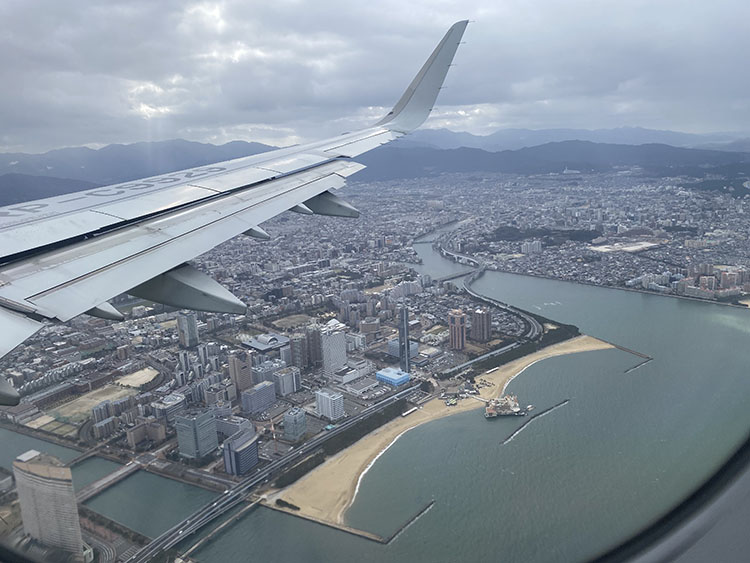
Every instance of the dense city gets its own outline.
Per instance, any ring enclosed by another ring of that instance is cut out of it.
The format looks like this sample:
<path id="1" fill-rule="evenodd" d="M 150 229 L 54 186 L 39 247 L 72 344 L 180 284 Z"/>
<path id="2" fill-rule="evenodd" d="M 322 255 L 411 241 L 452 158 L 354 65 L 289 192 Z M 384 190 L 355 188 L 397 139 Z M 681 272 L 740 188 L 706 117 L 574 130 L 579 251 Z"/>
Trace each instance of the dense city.
<path id="1" fill-rule="evenodd" d="M 178 311 L 124 294 L 111 302 L 126 318 L 116 322 L 85 316 L 63 325 L 49 325 L 0 362 L 0 371 L 23 395 L 19 406 L 2 408 L 0 415 L 6 427 L 80 450 L 80 457 L 68 464 L 35 449 L 18 456 L 0 481 L 2 533 L 40 555 L 53 545 L 81 560 L 127 560 L 147 543 L 87 509 L 77 524 L 76 507 L 116 482 L 141 469 L 219 492 L 233 491 L 267 468 L 271 476 L 298 452 L 383 411 L 397 400 L 407 400 L 403 415 L 430 400 L 473 392 L 471 363 L 542 336 L 557 327 L 520 311 L 481 299 L 465 290 L 461 278 L 488 269 L 738 304 L 750 286 L 750 244 L 744 215 L 750 203 L 726 193 L 688 190 L 681 179 L 650 179 L 634 168 L 611 174 L 584 174 L 567 169 L 559 174 L 528 176 L 470 174 L 352 185 L 342 193 L 363 215 L 356 220 L 286 213 L 264 224 L 259 237 L 236 237 L 193 262 L 247 304 L 246 315 Z M 43 483 L 46 475 L 65 482 L 69 507 L 70 521 L 47 539 L 49 515 L 28 507 L 29 483 Z M 120 469 L 73 492 L 70 465 L 93 454 L 119 462 Z M 438 279 L 417 272 L 421 260 L 413 245 L 419 238 L 443 255 L 465 266 L 457 274 Z"/>

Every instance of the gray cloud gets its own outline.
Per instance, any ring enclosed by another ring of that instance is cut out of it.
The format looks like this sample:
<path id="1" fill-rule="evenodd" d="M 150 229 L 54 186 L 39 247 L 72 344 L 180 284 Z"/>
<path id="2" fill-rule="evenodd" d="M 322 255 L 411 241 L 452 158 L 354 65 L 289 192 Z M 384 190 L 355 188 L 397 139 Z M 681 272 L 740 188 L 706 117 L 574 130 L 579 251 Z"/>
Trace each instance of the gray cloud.
<path id="1" fill-rule="evenodd" d="M 609 0 L 467 1 L 460 3 L 420 0 L 411 2 L 247 1 L 206 2 L 109 0 L 71 2 L 10 0 L 0 4 L 2 64 L 0 68 L 0 150 L 40 151 L 62 146 L 176 138 L 218 142 L 241 139 L 284 144 L 336 133 L 371 123 L 393 103 L 449 25 L 458 19 L 473 18 L 430 125 L 485 134 L 500 127 L 612 127 L 630 125 L 700 132 L 750 129 L 750 78 L 745 70 L 745 53 L 750 52 L 750 36 L 746 30 L 750 4 L 740 0 L 703 3 L 680 0 L 614 2 Z"/>

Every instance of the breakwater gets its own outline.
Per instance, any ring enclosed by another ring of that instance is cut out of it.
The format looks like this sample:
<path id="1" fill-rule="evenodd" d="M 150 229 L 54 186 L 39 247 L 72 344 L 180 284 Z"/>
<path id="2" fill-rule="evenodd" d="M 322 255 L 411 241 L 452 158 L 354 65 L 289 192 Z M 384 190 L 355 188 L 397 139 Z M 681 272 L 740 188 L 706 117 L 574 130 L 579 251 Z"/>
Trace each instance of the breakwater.
<path id="1" fill-rule="evenodd" d="M 511 441 L 525 428 L 535 419 L 540 418 L 565 405 L 570 402 L 570 399 L 565 399 L 565 400 L 536 414 L 532 416 L 526 421 L 517 429 L 501 442 L 501 445 L 505 445 Z"/>

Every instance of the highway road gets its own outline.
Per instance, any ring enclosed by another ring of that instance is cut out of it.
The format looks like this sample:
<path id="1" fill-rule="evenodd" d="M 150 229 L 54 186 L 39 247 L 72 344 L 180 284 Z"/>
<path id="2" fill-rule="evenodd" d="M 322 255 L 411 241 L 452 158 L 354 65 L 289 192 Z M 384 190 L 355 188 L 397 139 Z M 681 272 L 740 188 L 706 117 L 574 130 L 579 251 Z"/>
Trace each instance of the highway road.
<path id="1" fill-rule="evenodd" d="M 531 340 L 535 340 L 543 335 L 543 325 L 538 321 L 534 317 L 523 311 L 500 301 L 484 296 L 471 289 L 471 283 L 485 272 L 481 270 L 474 275 L 464 281 L 464 287 L 468 293 L 476 298 L 492 304 L 510 313 L 517 315 L 523 319 L 527 327 L 523 337 Z"/>
<path id="2" fill-rule="evenodd" d="M 328 440 L 393 403 L 407 396 L 420 386 L 418 382 L 409 387 L 363 410 L 360 414 L 345 420 L 329 431 L 316 437 L 279 459 L 259 469 L 232 487 L 225 490 L 222 495 L 202 507 L 177 524 L 167 530 L 144 547 L 128 560 L 137 563 L 148 561 L 159 553 L 172 547 L 211 521 L 242 502 L 250 491 L 255 487 L 268 481 L 287 466 L 310 454 Z"/>

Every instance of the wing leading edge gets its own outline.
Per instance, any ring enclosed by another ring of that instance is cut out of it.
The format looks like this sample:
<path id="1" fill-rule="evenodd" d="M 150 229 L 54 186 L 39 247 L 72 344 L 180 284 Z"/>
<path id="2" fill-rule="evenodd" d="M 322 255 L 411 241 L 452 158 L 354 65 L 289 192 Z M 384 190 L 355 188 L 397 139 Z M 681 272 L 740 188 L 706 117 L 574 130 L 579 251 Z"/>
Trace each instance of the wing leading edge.
<path id="1" fill-rule="evenodd" d="M 163 303 L 190 304 L 197 310 L 242 312 L 242 303 L 210 278 L 193 270 L 185 262 L 238 235 L 266 236 L 259 224 L 287 210 L 355 218 L 359 212 L 333 192 L 344 186 L 347 177 L 364 167 L 350 159 L 398 138 L 421 125 L 430 114 L 468 22 L 462 21 L 452 25 L 392 110 L 372 127 L 320 141 L 131 182 L 0 208 L 0 358 L 43 327 L 46 320 L 63 322 L 83 313 L 115 319 L 118 313 L 106 300 L 129 290 Z M 18 404 L 19 394 L 0 377 L 0 404 Z"/>

